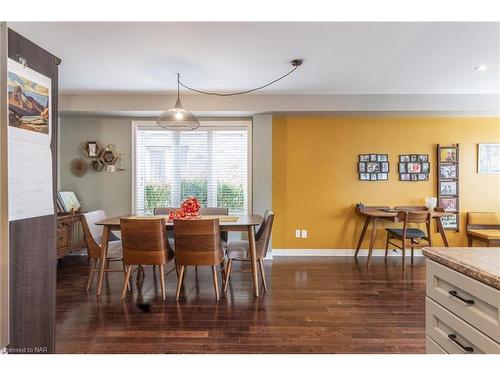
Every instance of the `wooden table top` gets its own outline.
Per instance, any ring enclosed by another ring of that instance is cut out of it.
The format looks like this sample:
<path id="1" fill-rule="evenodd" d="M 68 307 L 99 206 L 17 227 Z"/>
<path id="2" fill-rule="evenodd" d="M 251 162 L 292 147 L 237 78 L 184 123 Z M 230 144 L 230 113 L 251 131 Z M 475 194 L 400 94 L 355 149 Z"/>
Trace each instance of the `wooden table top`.
<path id="1" fill-rule="evenodd" d="M 234 218 L 238 219 L 234 221 L 220 221 L 219 224 L 222 227 L 240 227 L 257 226 L 261 224 L 263 219 L 261 215 L 230 215 L 227 217 Z M 97 225 L 119 227 L 120 225 L 120 218 L 125 218 L 138 217 L 138 219 L 157 218 L 165 218 L 167 215 L 134 215 L 130 214 L 116 217 L 108 218 L 94 224 Z M 210 215 L 206 216 L 202 216 L 201 219 L 206 218 L 214 218 L 214 215 Z M 166 226 L 173 226 L 173 222 L 168 222 L 166 219 Z"/>
<path id="2" fill-rule="evenodd" d="M 367 210 L 359 209 L 358 211 L 360 215 L 365 216 L 381 218 L 393 218 L 397 217 L 399 210 Z M 433 218 L 438 217 L 440 217 L 438 218 L 452 216 L 455 214 L 448 212 L 442 212 L 430 211 Z M 427 212 L 425 211 L 414 211 L 417 212 Z"/>

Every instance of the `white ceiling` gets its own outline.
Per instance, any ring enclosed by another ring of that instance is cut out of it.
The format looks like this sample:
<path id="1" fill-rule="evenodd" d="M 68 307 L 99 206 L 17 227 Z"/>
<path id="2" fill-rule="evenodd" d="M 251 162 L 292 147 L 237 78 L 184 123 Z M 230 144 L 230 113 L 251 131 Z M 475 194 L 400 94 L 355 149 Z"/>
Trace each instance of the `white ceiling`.
<path id="1" fill-rule="evenodd" d="M 60 92 L 170 92 L 176 90 L 176 73 L 180 72 L 185 83 L 200 89 L 227 91 L 247 89 L 269 81 L 290 70 L 289 61 L 293 58 L 304 58 L 304 65 L 292 75 L 263 91 L 267 93 L 320 94 L 500 94 L 500 23 L 214 23 L 80 23 L 63 22 L 59 23 L 9 23 L 10 27 L 61 58 L 60 75 Z M 486 65 L 488 69 L 481 71 L 473 70 L 477 65 Z"/>

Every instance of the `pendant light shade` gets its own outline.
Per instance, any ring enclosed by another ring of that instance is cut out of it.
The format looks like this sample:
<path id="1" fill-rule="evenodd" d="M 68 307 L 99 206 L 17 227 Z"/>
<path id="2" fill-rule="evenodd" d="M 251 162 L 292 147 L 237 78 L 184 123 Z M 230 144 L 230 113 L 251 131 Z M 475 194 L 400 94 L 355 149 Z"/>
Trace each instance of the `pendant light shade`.
<path id="1" fill-rule="evenodd" d="M 200 126 L 199 121 L 191 112 L 183 108 L 179 95 L 179 74 L 178 77 L 178 95 L 176 103 L 174 108 L 168 110 L 162 113 L 157 120 L 157 124 L 161 127 L 169 130 L 178 131 L 189 131 L 197 129 Z"/>

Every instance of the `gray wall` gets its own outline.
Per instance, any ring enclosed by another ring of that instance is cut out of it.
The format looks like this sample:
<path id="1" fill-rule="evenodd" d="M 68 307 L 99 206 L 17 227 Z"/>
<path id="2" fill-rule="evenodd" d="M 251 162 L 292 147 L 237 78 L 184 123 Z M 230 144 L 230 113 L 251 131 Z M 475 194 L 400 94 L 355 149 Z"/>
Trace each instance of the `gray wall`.
<path id="1" fill-rule="evenodd" d="M 139 119 L 133 118 L 61 117 L 60 122 L 59 155 L 59 167 L 58 189 L 62 191 L 74 191 L 81 202 L 84 211 L 99 209 L 105 210 L 108 216 L 125 214 L 131 212 L 131 122 Z M 252 136 L 253 148 L 253 207 L 254 213 L 262 214 L 272 206 L 272 115 L 258 115 L 253 118 L 253 132 Z M 114 173 L 89 171 L 87 175 L 80 177 L 72 176 L 69 167 L 71 160 L 76 157 L 85 158 L 82 149 L 83 143 L 89 140 L 96 140 L 104 146 L 110 143 L 114 144 L 118 151 L 124 152 L 124 163 L 125 171 L 118 171 Z"/>
<path id="2" fill-rule="evenodd" d="M 108 216 L 114 216 L 131 213 L 131 172 L 130 168 L 131 162 L 131 119 L 121 118 L 84 118 L 62 117 L 60 123 L 59 152 L 59 174 L 58 183 L 60 191 L 74 191 L 81 203 L 83 211 L 89 211 L 97 209 L 104 209 Z M 115 144 L 117 152 L 123 152 L 123 165 L 126 170 L 109 173 L 105 171 L 97 172 L 91 169 L 84 177 L 76 177 L 70 171 L 70 163 L 73 158 L 83 158 L 88 161 L 92 160 L 85 157 L 82 147 L 85 141 L 96 140 L 104 147 L 108 144 Z"/>

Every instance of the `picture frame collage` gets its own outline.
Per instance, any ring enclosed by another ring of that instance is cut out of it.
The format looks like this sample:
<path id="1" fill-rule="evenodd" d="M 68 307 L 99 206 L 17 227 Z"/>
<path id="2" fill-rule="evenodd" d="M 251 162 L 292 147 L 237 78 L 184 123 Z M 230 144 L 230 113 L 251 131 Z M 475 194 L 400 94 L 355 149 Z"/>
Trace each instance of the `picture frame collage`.
<path id="1" fill-rule="evenodd" d="M 359 154 L 358 168 L 359 180 L 364 181 L 383 181 L 388 180 L 389 172 L 389 165 L 388 154 Z"/>
<path id="2" fill-rule="evenodd" d="M 440 146 L 438 143 L 437 148 L 437 180 L 438 206 L 442 208 L 447 212 L 454 213 L 454 215 L 442 218 L 443 227 L 448 230 L 454 230 L 459 231 L 459 151 L 459 145 L 457 144 L 450 146 Z"/>
<path id="3" fill-rule="evenodd" d="M 430 166 L 429 155 L 425 154 L 405 154 L 403 155 L 399 155 L 398 171 L 399 175 L 399 180 L 402 181 L 416 182 L 417 181 L 429 181 Z"/>

